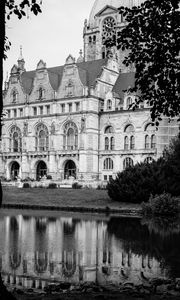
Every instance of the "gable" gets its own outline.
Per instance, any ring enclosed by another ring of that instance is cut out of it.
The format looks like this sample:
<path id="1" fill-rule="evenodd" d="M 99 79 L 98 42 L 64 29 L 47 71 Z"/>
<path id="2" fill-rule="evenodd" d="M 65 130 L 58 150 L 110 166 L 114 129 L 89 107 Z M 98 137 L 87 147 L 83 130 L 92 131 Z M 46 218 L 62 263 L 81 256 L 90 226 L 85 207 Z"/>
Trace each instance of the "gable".
<path id="1" fill-rule="evenodd" d="M 112 6 L 107 6 L 109 5 L 106 6 L 95 15 L 98 17 L 109 14 L 117 13 L 118 11 L 119 10 Z"/>

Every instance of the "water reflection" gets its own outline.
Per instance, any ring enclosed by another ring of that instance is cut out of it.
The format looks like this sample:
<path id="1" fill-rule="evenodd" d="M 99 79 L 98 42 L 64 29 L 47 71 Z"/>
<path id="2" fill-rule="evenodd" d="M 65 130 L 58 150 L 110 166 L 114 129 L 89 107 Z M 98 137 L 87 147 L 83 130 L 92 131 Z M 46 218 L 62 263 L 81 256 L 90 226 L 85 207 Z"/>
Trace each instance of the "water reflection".
<path id="1" fill-rule="evenodd" d="M 10 216 L 7 212 L 0 215 L 0 267 L 5 280 L 7 282 L 24 285 L 28 287 L 42 287 L 45 282 L 53 280 L 77 282 L 88 281 L 94 281 L 101 284 L 108 282 L 113 282 L 117 284 L 124 281 L 142 282 L 144 280 L 155 277 L 180 277 L 180 223 L 174 220 L 163 225 L 162 220 L 143 220 L 136 218 L 109 218 L 94 217 L 90 216 L 75 218 L 63 215 L 55 217 L 30 216 L 19 214 L 15 216 Z"/>

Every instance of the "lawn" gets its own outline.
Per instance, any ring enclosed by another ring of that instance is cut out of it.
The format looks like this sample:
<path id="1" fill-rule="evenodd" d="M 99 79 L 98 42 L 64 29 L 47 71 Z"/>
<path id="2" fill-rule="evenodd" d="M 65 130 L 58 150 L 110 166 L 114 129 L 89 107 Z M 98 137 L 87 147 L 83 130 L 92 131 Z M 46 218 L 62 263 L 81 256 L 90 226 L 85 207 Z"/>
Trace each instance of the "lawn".
<path id="1" fill-rule="evenodd" d="M 20 189 L 16 187 L 3 187 L 3 204 L 16 204 L 45 206 L 74 207 L 103 208 L 107 207 L 114 208 L 120 208 L 125 207 L 136 208 L 140 206 L 136 204 L 125 204 L 113 201 L 109 198 L 106 190 L 84 189 L 57 189 L 35 188 L 28 188 Z"/>

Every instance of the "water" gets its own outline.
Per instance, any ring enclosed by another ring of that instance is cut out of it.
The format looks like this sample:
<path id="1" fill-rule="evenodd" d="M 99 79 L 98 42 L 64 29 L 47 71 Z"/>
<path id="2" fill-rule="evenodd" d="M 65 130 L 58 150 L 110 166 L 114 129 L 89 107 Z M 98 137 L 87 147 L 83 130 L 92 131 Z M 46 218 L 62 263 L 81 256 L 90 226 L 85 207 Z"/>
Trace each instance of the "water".
<path id="1" fill-rule="evenodd" d="M 169 220 L 165 222 L 159 219 L 153 220 L 145 220 L 138 218 L 116 217 L 110 217 L 105 215 L 91 214 L 85 214 L 57 212 L 26 211 L 10 210 L 0 210 L 0 267 L 4 280 L 8 283 L 29 287 L 43 288 L 48 282 L 57 281 L 69 281 L 75 283 L 86 281 L 102 284 L 112 283 L 117 284 L 127 281 L 137 284 L 155 277 L 172 278 L 180 277 L 180 221 Z"/>

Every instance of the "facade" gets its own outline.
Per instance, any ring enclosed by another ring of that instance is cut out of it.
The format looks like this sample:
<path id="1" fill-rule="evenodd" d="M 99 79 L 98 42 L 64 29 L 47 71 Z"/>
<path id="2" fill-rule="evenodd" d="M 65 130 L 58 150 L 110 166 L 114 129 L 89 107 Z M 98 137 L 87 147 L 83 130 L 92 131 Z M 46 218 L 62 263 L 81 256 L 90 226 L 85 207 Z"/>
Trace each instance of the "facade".
<path id="1" fill-rule="evenodd" d="M 4 99 L 4 108 L 5 116 L 3 124 L 0 158 L 0 175 L 13 180 L 18 176 L 23 179 L 28 177 L 38 179 L 45 175 L 51 175 L 54 180 L 63 180 L 72 177 L 80 181 L 107 181 L 128 166 L 143 161 L 149 162 L 162 154 L 164 147 L 168 145 L 171 138 L 177 134 L 179 128 L 176 121 L 169 122 L 164 118 L 157 131 L 151 124 L 149 108 L 145 100 L 136 111 L 128 110 L 129 106 L 134 100 L 137 95 L 124 92 L 127 88 L 134 86 L 135 69 L 123 67 L 122 61 L 125 54 L 117 50 L 115 45 L 112 49 L 106 49 L 104 42 L 106 38 L 114 38 L 119 30 L 125 25 L 123 18 L 118 12 L 117 8 L 122 5 L 137 5 L 144 1 L 96 0 L 90 14 L 89 21 L 85 20 L 83 36 L 84 42 L 84 54 L 80 50 L 80 57 L 76 60 L 70 54 L 67 58 L 64 65 L 51 68 L 46 67 L 46 63 L 40 60 L 35 71 L 25 71 L 25 61 L 22 55 L 22 50 L 17 64 L 12 67 L 9 79 L 5 82 Z"/>

